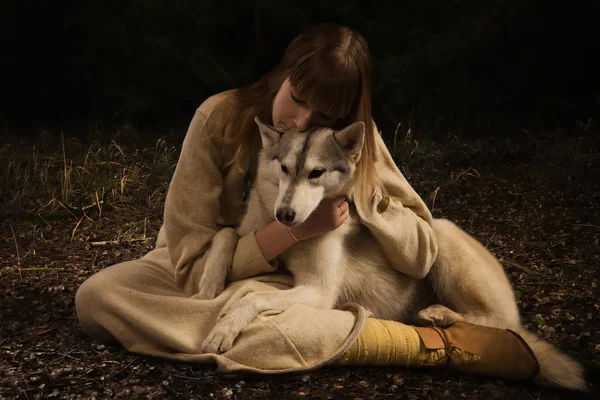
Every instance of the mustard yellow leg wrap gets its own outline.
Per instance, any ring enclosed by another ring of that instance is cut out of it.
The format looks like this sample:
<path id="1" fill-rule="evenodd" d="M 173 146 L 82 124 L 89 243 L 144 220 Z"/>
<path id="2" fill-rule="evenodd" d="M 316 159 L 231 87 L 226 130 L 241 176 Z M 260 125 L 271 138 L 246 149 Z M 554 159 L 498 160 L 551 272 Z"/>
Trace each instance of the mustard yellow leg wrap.
<path id="1" fill-rule="evenodd" d="M 416 367 L 447 367 L 457 371 L 492 376 L 502 379 L 529 380 L 538 375 L 540 368 L 536 356 L 522 337 L 514 331 L 465 323 L 456 323 L 445 328 L 433 327 L 415 327 L 392 321 L 368 318 L 364 327 L 357 339 L 344 354 L 330 364 L 336 366 L 393 366 Z"/>
<path id="2" fill-rule="evenodd" d="M 349 365 L 358 366 L 362 365 L 381 366 L 431 366 L 442 365 L 446 363 L 446 352 L 444 348 L 431 350 L 426 348 L 417 332 L 412 326 L 393 321 L 382 320 L 373 318 L 368 318 L 365 325 L 358 338 L 346 352 L 330 365 Z"/>

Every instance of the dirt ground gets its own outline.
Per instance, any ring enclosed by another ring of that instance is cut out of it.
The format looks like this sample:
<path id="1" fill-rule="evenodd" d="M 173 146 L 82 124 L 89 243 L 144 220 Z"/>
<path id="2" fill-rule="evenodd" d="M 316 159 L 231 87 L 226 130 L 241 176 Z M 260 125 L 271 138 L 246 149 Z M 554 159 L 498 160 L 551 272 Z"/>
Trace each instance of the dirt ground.
<path id="1" fill-rule="evenodd" d="M 221 376 L 212 365 L 187 365 L 131 354 L 116 346 L 106 346 L 90 340 L 80 329 L 74 311 L 74 295 L 79 285 L 90 275 L 117 262 L 137 258 L 152 248 L 160 224 L 165 192 L 179 150 L 163 141 L 144 145 L 109 142 L 94 145 L 66 139 L 66 149 L 47 138 L 35 143 L 7 142 L 1 149 L 0 236 L 0 399 L 66 398 L 332 398 L 561 399 L 582 398 L 578 393 L 540 388 L 530 383 L 516 383 L 437 370 L 394 368 L 326 368 L 305 374 L 278 376 Z M 600 383 L 600 303 L 599 296 L 600 166 L 597 143 L 584 139 L 571 139 L 560 133 L 531 136 L 526 133 L 482 141 L 450 139 L 437 144 L 403 139 L 394 151 L 402 172 L 433 211 L 434 216 L 451 219 L 482 242 L 500 259 L 515 289 L 525 325 L 587 365 L 589 384 L 597 388 Z"/>

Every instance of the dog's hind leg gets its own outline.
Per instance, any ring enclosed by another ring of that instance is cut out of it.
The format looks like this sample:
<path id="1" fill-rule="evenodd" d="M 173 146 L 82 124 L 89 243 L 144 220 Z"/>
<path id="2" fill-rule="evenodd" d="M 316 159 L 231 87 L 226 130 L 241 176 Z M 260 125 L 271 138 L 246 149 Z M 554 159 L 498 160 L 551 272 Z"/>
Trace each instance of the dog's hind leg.
<path id="1" fill-rule="evenodd" d="M 421 320 L 443 326 L 458 322 L 469 322 L 477 324 L 502 328 L 520 326 L 520 318 L 513 289 L 501 265 L 491 253 L 479 242 L 448 220 L 436 219 L 432 224 L 438 243 L 438 255 L 428 277 L 438 297 L 444 305 L 433 305 L 418 313 Z"/>
<path id="2" fill-rule="evenodd" d="M 580 390 L 585 390 L 584 368 L 574 359 L 523 327 L 521 323 L 514 292 L 502 267 L 495 257 L 473 238 L 448 221 L 442 220 L 434 220 L 433 225 L 439 244 L 438 257 L 431 270 L 431 282 L 441 301 L 449 307 L 434 305 L 422 310 L 419 315 L 425 320 L 442 326 L 457 322 L 463 317 L 465 322 L 511 330 L 517 333 L 528 345 L 535 355 L 540 367 L 540 372 L 534 380 L 538 383 L 546 386 L 563 387 Z"/>
<path id="3" fill-rule="evenodd" d="M 431 325 L 445 327 L 451 325 L 456 322 L 467 322 L 467 318 L 461 314 L 454 311 L 441 304 L 434 304 L 420 311 L 418 314 L 419 319 L 423 322 L 427 322 L 431 324 Z"/>

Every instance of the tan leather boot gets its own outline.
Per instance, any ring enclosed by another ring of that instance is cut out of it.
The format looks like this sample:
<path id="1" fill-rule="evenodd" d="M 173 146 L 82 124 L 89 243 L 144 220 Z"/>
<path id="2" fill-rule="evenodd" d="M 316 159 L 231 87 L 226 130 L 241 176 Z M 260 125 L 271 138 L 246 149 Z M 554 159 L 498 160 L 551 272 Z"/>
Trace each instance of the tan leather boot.
<path id="1" fill-rule="evenodd" d="M 507 329 L 494 328 L 460 322 L 445 328 L 433 327 L 414 327 L 427 349 L 433 350 L 445 349 L 447 357 L 446 364 L 441 364 L 430 365 L 430 367 L 443 367 L 447 366 L 457 371 L 473 374 L 484 375 L 509 380 L 530 380 L 536 377 L 540 369 L 538 361 L 528 344 L 517 333 Z"/>

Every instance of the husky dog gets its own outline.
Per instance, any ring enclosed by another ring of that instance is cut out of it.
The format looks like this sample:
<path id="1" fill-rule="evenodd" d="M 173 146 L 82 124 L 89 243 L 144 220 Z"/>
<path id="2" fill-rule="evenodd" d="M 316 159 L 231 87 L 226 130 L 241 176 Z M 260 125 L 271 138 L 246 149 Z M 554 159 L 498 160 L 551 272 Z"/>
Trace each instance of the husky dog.
<path id="1" fill-rule="evenodd" d="M 288 290 L 250 293 L 245 296 L 220 320 L 209 334 L 202 347 L 206 353 L 228 352 L 239 333 L 261 312 L 273 309 L 284 310 L 297 303 L 319 308 L 334 308 L 352 301 L 371 311 L 374 317 L 415 325 L 432 324 L 447 326 L 455 322 L 467 322 L 500 328 L 509 328 L 519 333 L 532 349 L 540 365 L 540 372 L 535 381 L 545 385 L 581 389 L 585 387 L 582 367 L 569 357 L 522 326 L 513 290 L 503 269 L 494 256 L 473 238 L 449 221 L 436 219 L 432 224 L 439 246 L 438 255 L 426 279 L 414 279 L 393 269 L 366 228 L 362 226 L 350 200 L 350 214 L 342 225 L 329 233 L 298 242 L 277 257 L 294 276 L 294 287 Z M 356 122 L 339 131 L 326 128 L 317 128 L 303 132 L 292 130 L 283 134 L 256 118 L 263 144 L 259 157 L 256 180 L 251 192 L 247 211 L 237 232 L 241 236 L 270 223 L 276 218 L 285 225 L 294 226 L 305 221 L 323 199 L 345 195 L 352 199 L 355 169 L 364 143 L 365 127 L 364 122 Z M 230 242 L 238 237 L 231 227 L 217 232 L 200 281 L 200 298 L 212 299 L 223 287 L 235 245 Z"/>

